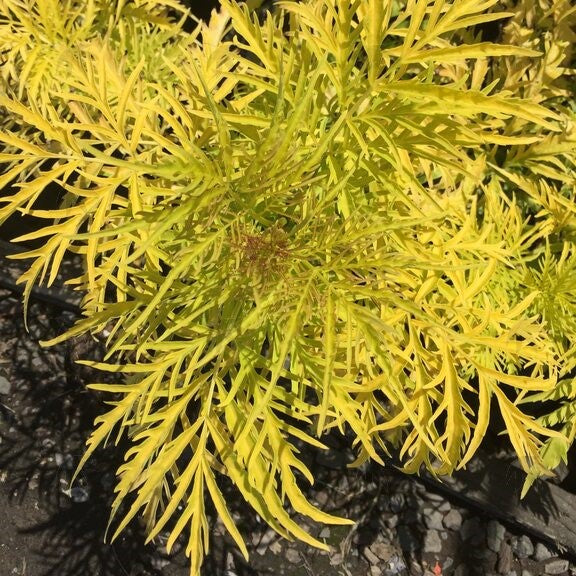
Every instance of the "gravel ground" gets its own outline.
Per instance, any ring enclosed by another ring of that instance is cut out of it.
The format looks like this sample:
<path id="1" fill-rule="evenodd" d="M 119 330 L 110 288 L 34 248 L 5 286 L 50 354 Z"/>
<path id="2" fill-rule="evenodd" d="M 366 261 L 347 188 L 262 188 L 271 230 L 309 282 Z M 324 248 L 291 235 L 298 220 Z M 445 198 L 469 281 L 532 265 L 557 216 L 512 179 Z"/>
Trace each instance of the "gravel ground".
<path id="1" fill-rule="evenodd" d="M 4 360 L 0 374 L 0 576 L 183 576 L 189 574 L 182 549 L 169 557 L 163 547 L 166 538 L 159 537 L 152 545 L 144 546 L 144 534 L 138 522 L 113 544 L 103 543 L 119 451 L 102 450 L 91 460 L 73 488 L 68 484 L 82 452 L 84 442 L 101 407 L 99 399 L 85 389 L 84 384 L 98 377 L 73 361 L 78 356 L 98 357 L 101 353 L 98 343 L 83 341 L 42 350 L 37 341 L 59 333 L 74 320 L 71 315 L 37 302 L 30 308 L 29 333 L 24 328 L 21 304 L 7 292 L 0 292 L 0 360 Z M 246 507 L 233 491 L 228 494 L 251 552 L 249 565 L 240 556 L 218 522 L 213 523 L 212 552 L 205 565 L 205 576 L 285 575 L 296 576 L 420 576 L 505 576 L 576 575 L 576 565 L 561 556 L 559 552 L 490 518 L 457 506 L 414 480 L 372 464 L 361 470 L 347 470 L 349 455 L 339 439 L 333 437 L 333 450 L 327 455 L 310 455 L 310 465 L 317 482 L 308 494 L 321 508 L 357 520 L 354 527 L 324 527 L 300 522 L 332 546 L 328 553 L 283 540 L 248 514 L 240 514 Z"/>

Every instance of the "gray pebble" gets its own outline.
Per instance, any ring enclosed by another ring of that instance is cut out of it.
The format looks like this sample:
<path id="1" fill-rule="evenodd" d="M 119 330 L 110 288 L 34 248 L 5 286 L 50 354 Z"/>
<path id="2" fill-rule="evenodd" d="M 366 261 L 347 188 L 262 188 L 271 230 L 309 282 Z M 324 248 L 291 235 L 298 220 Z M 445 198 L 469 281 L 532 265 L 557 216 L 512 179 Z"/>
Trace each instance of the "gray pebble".
<path id="1" fill-rule="evenodd" d="M 9 394 L 11 390 L 11 382 L 6 378 L 5 377 L 0 375 L 0 394 Z"/>
<path id="2" fill-rule="evenodd" d="M 70 496 L 73 502 L 78 503 L 83 503 L 89 500 L 89 494 L 88 490 L 82 487 L 73 486 L 70 491 Z"/>
<path id="3" fill-rule="evenodd" d="M 528 570 L 524 569 L 521 576 L 533 576 L 532 572 L 531 572 Z"/>
<path id="4" fill-rule="evenodd" d="M 534 547 L 529 537 L 525 535 L 523 536 L 512 540 L 512 550 L 516 557 L 520 559 L 524 559 L 530 557 L 534 552 Z"/>
<path id="5" fill-rule="evenodd" d="M 433 553 L 438 553 L 442 551 L 442 541 L 439 532 L 436 530 L 428 530 L 425 535 L 423 546 L 424 552 Z"/>
<path id="6" fill-rule="evenodd" d="M 539 542 L 535 547 L 534 556 L 533 556 L 536 561 L 543 561 L 551 559 L 554 555 L 552 551 L 544 544 Z"/>
<path id="7" fill-rule="evenodd" d="M 49 437 L 47 437 L 42 439 L 41 444 L 43 448 L 49 449 L 53 447 L 54 447 L 55 443 L 54 439 Z"/>
<path id="8" fill-rule="evenodd" d="M 154 557 L 152 557 L 151 560 L 152 567 L 156 570 L 161 571 L 167 566 L 170 564 L 170 560 L 166 558 Z"/>
<path id="9" fill-rule="evenodd" d="M 558 575 L 562 574 L 568 570 L 569 564 L 568 560 L 558 559 L 550 562 L 544 567 L 545 574 Z"/>
<path id="10" fill-rule="evenodd" d="M 454 562 L 452 558 L 451 557 L 447 557 L 443 560 L 442 565 L 442 571 L 444 572 L 448 572 L 448 571 L 452 566 Z"/>
<path id="11" fill-rule="evenodd" d="M 286 550 L 285 556 L 289 563 L 295 564 L 301 562 L 301 558 L 300 553 L 296 550 L 292 548 L 288 548 L 288 550 Z"/>
<path id="12" fill-rule="evenodd" d="M 439 503 L 444 502 L 445 498 L 441 495 L 433 492 L 426 492 L 425 496 L 429 501 L 433 502 L 437 502 Z"/>
<path id="13" fill-rule="evenodd" d="M 64 457 L 64 466 L 66 469 L 71 470 L 75 468 L 76 464 L 74 457 L 70 454 L 66 454 Z"/>
<path id="14" fill-rule="evenodd" d="M 393 514 L 385 519 L 385 523 L 388 528 L 392 529 L 396 528 L 398 524 L 399 518 L 397 514 Z"/>
<path id="15" fill-rule="evenodd" d="M 476 517 L 468 519 L 463 523 L 461 533 L 462 539 L 465 541 L 469 541 L 470 544 L 477 545 L 484 543 L 485 537 L 485 529 L 480 519 Z"/>
<path id="16" fill-rule="evenodd" d="M 428 529 L 439 530 L 443 530 L 443 514 L 438 511 L 432 511 L 427 514 L 425 509 L 424 521 Z"/>
<path id="17" fill-rule="evenodd" d="M 451 530 L 459 530 L 462 524 L 462 514 L 457 510 L 453 509 L 444 517 L 443 521 L 445 528 Z"/>
<path id="18" fill-rule="evenodd" d="M 404 508 L 405 504 L 405 499 L 403 494 L 399 493 L 394 493 L 391 497 L 389 501 L 389 506 L 388 504 L 389 510 L 393 513 L 398 513 Z"/>
<path id="19" fill-rule="evenodd" d="M 487 529 L 487 542 L 488 548 L 494 552 L 498 553 L 500 551 L 500 547 L 506 533 L 505 527 L 496 520 L 492 520 L 488 522 Z"/>
<path id="20" fill-rule="evenodd" d="M 31 365 L 36 369 L 41 371 L 46 369 L 46 364 L 45 360 L 38 355 L 37 354 L 33 354 L 31 360 Z"/>
<path id="21" fill-rule="evenodd" d="M 400 557 L 394 554 L 388 561 L 384 573 L 385 576 L 395 576 L 403 574 L 406 569 L 406 565 L 404 560 Z"/>

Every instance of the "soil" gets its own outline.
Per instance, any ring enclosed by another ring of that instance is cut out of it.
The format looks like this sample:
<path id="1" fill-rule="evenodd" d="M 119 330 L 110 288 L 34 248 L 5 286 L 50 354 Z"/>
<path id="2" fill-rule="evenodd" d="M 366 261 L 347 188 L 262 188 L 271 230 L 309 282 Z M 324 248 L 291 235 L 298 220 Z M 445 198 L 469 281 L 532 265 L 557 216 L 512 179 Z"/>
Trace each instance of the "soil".
<path id="1" fill-rule="evenodd" d="M 85 388 L 85 383 L 102 380 L 102 374 L 75 364 L 77 356 L 97 358 L 103 353 L 99 343 L 83 340 L 47 348 L 40 347 L 39 342 L 59 334 L 75 320 L 73 314 L 33 301 L 28 313 L 28 332 L 25 327 L 21 302 L 8 291 L 0 292 L 0 358 L 3 362 L 0 378 L 0 518 L 3 528 L 0 532 L 0 575 L 28 576 L 177 576 L 190 573 L 183 552 L 169 556 L 163 550 L 161 537 L 146 547 L 144 530 L 136 523 L 113 543 L 104 543 L 120 450 L 108 449 L 99 451 L 88 463 L 70 489 L 70 481 L 96 417 L 104 408 L 100 400 Z M 266 527 L 248 518 L 239 518 L 254 554 L 250 566 L 241 558 L 218 524 L 214 526 L 213 551 L 206 563 L 205 574 L 230 574 L 233 565 L 235 575 L 285 572 L 276 564 L 285 562 L 278 554 L 262 554 L 263 548 L 282 546 Z M 330 573 L 330 556 L 311 553 L 304 547 L 295 547 L 298 562 L 314 573 Z M 341 495 L 332 502 L 349 498 L 350 486 L 344 486 L 340 478 L 333 484 L 341 463 L 326 462 L 319 477 L 319 484 L 327 484 Z M 364 574 L 368 568 L 366 561 L 358 559 L 351 566 L 355 574 Z M 349 529 L 343 532 L 333 531 L 331 540 L 344 539 Z M 361 499 L 369 506 L 371 494 Z"/>
<path id="2" fill-rule="evenodd" d="M 174 554 L 168 555 L 165 550 L 166 534 L 146 546 L 143 527 L 136 521 L 113 543 L 104 541 L 122 447 L 100 450 L 90 460 L 71 489 L 70 481 L 96 417 L 104 410 L 101 398 L 86 390 L 86 382 L 102 381 L 102 375 L 74 362 L 79 357 L 99 359 L 103 352 L 99 342 L 83 339 L 45 349 L 38 342 L 59 334 L 75 321 L 73 314 L 34 300 L 29 310 L 26 331 L 20 299 L 7 291 L 0 293 L 0 376 L 0 576 L 183 576 L 190 573 L 180 542 Z M 310 454 L 308 464 L 317 481 L 308 494 L 324 510 L 356 520 L 355 527 L 321 527 L 297 518 L 309 531 L 331 545 L 328 553 L 282 539 L 255 518 L 235 492 L 226 494 L 249 546 L 250 560 L 246 563 L 217 521 L 212 522 L 211 550 L 203 571 L 205 576 L 323 575 L 332 576 L 484 576 L 500 574 L 508 576 L 576 575 L 574 566 L 557 551 L 485 516 L 462 508 L 388 467 L 369 465 L 357 471 L 346 467 L 352 456 L 340 438 L 334 436 L 331 452 Z"/>

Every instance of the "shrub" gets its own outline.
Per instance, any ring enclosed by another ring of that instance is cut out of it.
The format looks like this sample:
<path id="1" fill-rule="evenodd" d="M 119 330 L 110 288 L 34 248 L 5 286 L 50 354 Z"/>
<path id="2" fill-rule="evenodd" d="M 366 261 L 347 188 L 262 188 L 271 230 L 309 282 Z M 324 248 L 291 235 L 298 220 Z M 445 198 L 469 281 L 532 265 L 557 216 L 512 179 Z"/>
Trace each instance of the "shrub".
<path id="1" fill-rule="evenodd" d="M 35 283 L 52 283 L 67 252 L 82 255 L 86 272 L 70 281 L 83 295 L 83 316 L 72 329 L 47 345 L 81 334 L 107 333 L 107 360 L 90 365 L 117 375 L 117 382 L 89 385 L 109 396 L 109 410 L 97 419 L 81 464 L 113 435 L 132 443 L 119 469 L 112 518 L 126 500 L 114 537 L 140 512 L 145 516 L 151 539 L 173 520 L 168 549 L 185 530 L 193 574 L 198 573 L 208 542 L 207 498 L 244 554 L 248 552 L 220 491 L 227 476 L 254 510 L 281 535 L 325 547 L 290 518 L 292 510 L 326 523 L 347 523 L 310 505 L 300 484 L 314 479 L 297 452 L 303 444 L 323 450 L 322 436 L 332 429 L 353 434 L 358 465 L 397 449 L 406 471 L 446 474 L 466 465 L 481 444 L 494 410 L 500 412 L 512 445 L 530 479 L 549 472 L 565 454 L 574 436 L 575 297 L 575 153 L 571 34 L 576 12 L 566 2 L 452 1 L 315 0 L 279 3 L 262 21 L 246 7 L 227 0 L 210 22 L 185 33 L 180 5 L 170 0 L 0 0 L 0 44 L 2 53 L 0 223 L 16 212 L 41 220 L 40 230 L 14 240 L 44 239 L 42 246 L 21 256 L 31 261 L 23 277 L 26 302 Z M 522 403 L 552 398 L 559 410 L 536 420 Z M 481 34 L 500 21 L 499 42 L 482 41 Z M 49 211 L 37 207 L 51 193 L 56 206 Z M 493 12 L 504 4 L 513 11 Z"/>

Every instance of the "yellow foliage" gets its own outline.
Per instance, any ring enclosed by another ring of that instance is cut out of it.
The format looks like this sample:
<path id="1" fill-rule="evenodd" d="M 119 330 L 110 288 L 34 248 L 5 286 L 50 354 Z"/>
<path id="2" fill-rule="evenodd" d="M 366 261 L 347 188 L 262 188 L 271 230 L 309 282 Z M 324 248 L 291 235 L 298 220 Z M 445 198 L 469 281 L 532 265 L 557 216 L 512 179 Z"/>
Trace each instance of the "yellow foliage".
<path id="1" fill-rule="evenodd" d="M 90 365 L 117 375 L 117 383 L 91 385 L 109 396 L 109 410 L 97 419 L 80 466 L 113 435 L 130 443 L 118 475 L 113 520 L 127 498 L 132 504 L 114 528 L 115 538 L 137 514 L 145 515 L 151 539 L 174 520 L 168 547 L 184 532 L 193 575 L 197 575 L 208 547 L 207 498 L 244 554 L 248 552 L 221 490 L 226 475 L 247 502 L 279 535 L 326 547 L 292 520 L 291 510 L 325 523 L 347 523 L 310 505 L 301 483 L 314 481 L 296 445 L 324 450 L 323 435 L 332 430 L 353 434 L 358 464 L 395 452 L 408 472 L 448 474 L 470 461 L 486 434 L 493 410 L 499 410 L 512 445 L 530 478 L 550 472 L 565 455 L 576 431 L 572 370 L 576 367 L 575 174 L 573 25 L 576 17 L 568 2 L 319 0 L 278 2 L 265 16 L 231 0 L 222 0 L 222 11 L 190 33 L 183 32 L 180 5 L 173 0 L 0 0 L 0 163 L 0 223 L 19 212 L 43 221 L 40 231 L 14 240 L 44 239 L 42 246 L 19 256 L 31 262 L 23 277 L 26 303 L 34 284 L 53 282 L 67 252 L 82 255 L 86 271 L 70 282 L 84 294 L 82 320 L 50 345 L 78 334 L 108 331 L 106 360 Z M 525 406 L 546 399 L 557 403 L 552 412 L 536 420 Z M 54 195 L 55 210 L 40 209 L 38 202 Z M 491 26 L 499 32 L 496 40 L 482 37 Z"/>

